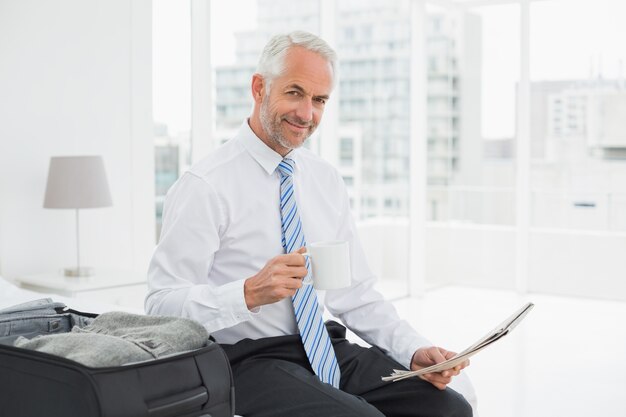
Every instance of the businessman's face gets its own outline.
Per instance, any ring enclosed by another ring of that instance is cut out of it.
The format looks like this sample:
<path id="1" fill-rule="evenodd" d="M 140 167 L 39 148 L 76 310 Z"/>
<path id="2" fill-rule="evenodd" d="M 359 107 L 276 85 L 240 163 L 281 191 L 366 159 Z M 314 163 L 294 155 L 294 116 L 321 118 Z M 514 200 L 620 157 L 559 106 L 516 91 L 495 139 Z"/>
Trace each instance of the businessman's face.
<path id="1" fill-rule="evenodd" d="M 333 73 L 331 64 L 318 54 L 307 50 L 301 47 L 291 47 L 285 58 L 285 72 L 271 81 L 271 86 L 268 93 L 266 88 L 260 109 L 260 120 L 264 131 L 272 145 L 276 146 L 279 153 L 284 154 L 290 150 L 301 146 L 308 137 L 314 132 L 321 120 L 325 105 L 332 89 L 332 81 Z"/>

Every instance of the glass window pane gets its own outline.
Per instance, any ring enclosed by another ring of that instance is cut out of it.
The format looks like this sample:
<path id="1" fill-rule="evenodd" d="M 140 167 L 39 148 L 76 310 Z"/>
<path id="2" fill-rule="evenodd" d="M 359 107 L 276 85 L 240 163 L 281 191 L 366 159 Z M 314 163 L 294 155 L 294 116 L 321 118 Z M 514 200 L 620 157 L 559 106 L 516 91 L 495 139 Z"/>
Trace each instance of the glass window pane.
<path id="1" fill-rule="evenodd" d="M 514 288 L 515 266 L 515 170 L 516 98 L 520 66 L 519 7 L 516 3 L 465 9 L 451 9 L 433 6 L 427 8 L 426 42 L 427 92 L 428 186 L 427 202 L 428 218 L 426 244 L 426 287 L 452 283 Z"/>
<path id="2" fill-rule="evenodd" d="M 626 12 L 626 3 L 607 0 L 556 0 L 533 3 L 531 9 L 531 140 L 532 150 L 531 173 L 531 202 L 530 285 L 533 290 L 566 294 L 614 298 L 616 294 L 625 292 L 622 255 L 625 242 L 623 235 L 626 230 L 626 104 L 626 86 L 624 75 L 626 27 L 622 22 Z"/>
<path id="3" fill-rule="evenodd" d="M 190 163 L 191 89 L 190 20 L 190 4 L 188 0 L 155 0 L 152 6 L 153 16 L 153 106 L 155 158 L 156 220 L 156 239 L 160 234 L 162 209 L 166 192 Z"/>
<path id="4" fill-rule="evenodd" d="M 617 16 L 626 13 L 626 6 L 619 2 L 605 1 L 555 1 L 532 5 L 531 67 L 533 107 L 531 117 L 533 153 L 532 179 L 532 226 L 569 229 L 619 231 L 626 231 L 626 212 L 620 209 L 626 196 L 626 127 L 623 122 L 626 115 L 626 85 L 624 81 L 623 67 L 626 56 L 622 40 L 626 38 L 626 28 Z M 558 16 L 560 31 L 552 31 L 549 23 Z M 591 30 L 580 31 L 581 20 Z M 562 14 L 567 7 L 567 14 Z"/>
<path id="5" fill-rule="evenodd" d="M 340 64 L 339 105 L 339 155 L 340 167 L 353 202 L 353 209 L 357 218 L 359 233 L 371 267 L 379 278 L 381 290 L 391 297 L 407 294 L 408 276 L 409 151 L 409 125 L 410 39 L 410 2 L 398 0 L 337 1 L 337 49 Z"/>

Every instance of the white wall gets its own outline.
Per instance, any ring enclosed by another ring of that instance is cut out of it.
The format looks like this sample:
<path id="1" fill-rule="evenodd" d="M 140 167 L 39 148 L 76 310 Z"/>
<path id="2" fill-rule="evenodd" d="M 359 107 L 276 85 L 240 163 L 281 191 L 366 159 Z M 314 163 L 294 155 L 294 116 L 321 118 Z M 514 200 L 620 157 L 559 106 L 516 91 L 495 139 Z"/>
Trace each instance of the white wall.
<path id="1" fill-rule="evenodd" d="M 626 233 L 612 233 L 558 230 L 532 230 L 530 239 L 529 289 L 534 292 L 618 300 L 626 302 L 626 288 L 624 255 L 626 251 Z"/>
<path id="2" fill-rule="evenodd" d="M 75 263 L 74 211 L 70 210 L 51 210 L 42 208 L 49 158 L 55 155 L 101 154 L 104 158 L 113 200 L 113 208 L 81 210 L 81 260 L 90 266 L 145 270 L 154 242 L 154 194 L 151 101 L 151 4 L 149 0 L 59 0 L 54 2 L 30 0 L 0 0 L 0 274 L 9 278 L 22 274 L 55 270 Z"/>
<path id="3" fill-rule="evenodd" d="M 409 260 L 408 262 L 409 250 L 409 223 L 407 218 L 373 218 L 358 222 L 357 226 L 358 234 L 370 268 L 379 279 L 395 281 L 400 280 L 406 281 L 408 274 Z"/>
<path id="4" fill-rule="evenodd" d="M 512 227 L 484 225 L 474 226 L 470 224 L 453 224 L 430 222 L 427 227 L 427 282 L 430 287 L 449 284 L 514 290 L 515 264 L 515 232 Z"/>

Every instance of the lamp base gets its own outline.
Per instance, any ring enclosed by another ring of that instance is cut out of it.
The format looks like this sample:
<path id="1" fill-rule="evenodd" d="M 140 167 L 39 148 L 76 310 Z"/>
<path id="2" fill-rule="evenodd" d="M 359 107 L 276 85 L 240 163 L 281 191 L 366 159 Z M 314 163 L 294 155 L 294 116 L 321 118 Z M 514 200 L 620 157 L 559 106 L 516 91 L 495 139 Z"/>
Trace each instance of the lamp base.
<path id="1" fill-rule="evenodd" d="M 90 267 L 81 267 L 77 268 L 65 268 L 64 271 L 64 276 L 69 277 L 84 277 L 93 276 L 94 274 L 94 269 Z"/>

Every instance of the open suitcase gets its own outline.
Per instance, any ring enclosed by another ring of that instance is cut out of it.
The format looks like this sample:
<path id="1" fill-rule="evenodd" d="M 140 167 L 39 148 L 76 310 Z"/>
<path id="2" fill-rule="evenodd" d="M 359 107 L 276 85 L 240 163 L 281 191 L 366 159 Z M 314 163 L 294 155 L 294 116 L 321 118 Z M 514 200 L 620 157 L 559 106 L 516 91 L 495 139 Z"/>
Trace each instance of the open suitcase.
<path id="1" fill-rule="evenodd" d="M 54 315 L 42 310 L 37 311 L 36 331 L 32 333 L 33 311 L 20 311 L 18 306 L 0 311 L 0 417 L 193 417 L 206 416 L 217 417 L 234 416 L 234 393 L 233 380 L 228 359 L 219 345 L 211 341 L 203 348 L 159 359 L 121 366 L 101 368 L 91 368 L 71 360 L 41 352 L 13 347 L 12 340 L 25 333 L 20 331 L 20 322 L 29 319 L 30 331 L 26 337 L 69 331 L 76 321 L 92 319 L 97 315 L 70 310 L 60 303 L 53 303 Z M 50 299 L 37 301 L 52 303 Z"/>

